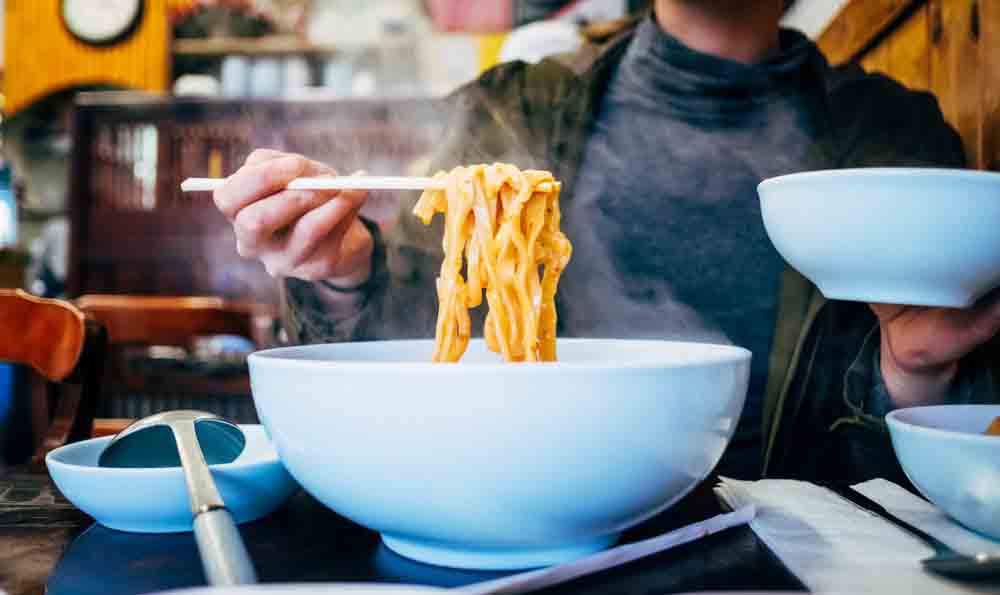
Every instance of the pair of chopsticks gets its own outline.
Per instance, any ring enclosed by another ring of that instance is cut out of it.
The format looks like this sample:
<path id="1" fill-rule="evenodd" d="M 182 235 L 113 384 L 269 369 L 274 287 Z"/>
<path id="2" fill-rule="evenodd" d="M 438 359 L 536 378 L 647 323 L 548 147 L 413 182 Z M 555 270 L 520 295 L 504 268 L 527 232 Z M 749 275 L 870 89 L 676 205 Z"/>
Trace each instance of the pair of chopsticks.
<path id="1" fill-rule="evenodd" d="M 285 188 L 292 190 L 411 190 L 444 189 L 444 183 L 436 181 L 429 177 L 373 176 L 339 176 L 337 177 L 306 177 L 293 179 Z M 188 178 L 181 183 L 181 191 L 188 192 L 214 191 L 222 187 L 226 180 L 222 178 Z"/>
<path id="2" fill-rule="evenodd" d="M 376 176 L 340 176 L 336 177 L 306 177 L 293 179 L 285 188 L 291 190 L 425 190 L 429 189 L 442 190 L 446 187 L 444 183 L 429 177 Z M 214 191 L 222 187 L 226 180 L 222 178 L 188 178 L 181 183 L 181 190 L 185 192 L 209 192 Z M 547 182 L 539 185 L 538 190 L 547 191 Z"/>

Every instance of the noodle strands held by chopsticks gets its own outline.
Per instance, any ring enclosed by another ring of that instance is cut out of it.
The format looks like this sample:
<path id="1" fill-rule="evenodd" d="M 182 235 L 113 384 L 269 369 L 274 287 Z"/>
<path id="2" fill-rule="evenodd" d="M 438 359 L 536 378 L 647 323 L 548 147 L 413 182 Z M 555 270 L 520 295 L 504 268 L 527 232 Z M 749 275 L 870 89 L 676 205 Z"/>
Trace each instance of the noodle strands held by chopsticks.
<path id="1" fill-rule="evenodd" d="M 465 166 L 436 174 L 433 179 L 444 183 L 444 190 L 432 189 L 423 193 L 412 212 L 428 225 L 437 212 L 445 215 L 444 257 L 437 283 L 439 305 L 434 362 L 456 362 L 464 355 L 472 332 L 468 310 L 481 304 L 484 289 L 489 310 L 485 322 L 484 334 L 488 347 L 510 362 L 556 360 L 556 312 L 554 300 L 560 276 L 571 256 L 571 244 L 560 230 L 559 185 L 550 172 L 531 170 L 520 171 L 515 165 L 499 164 Z M 468 279 L 463 278 L 463 265 Z"/>

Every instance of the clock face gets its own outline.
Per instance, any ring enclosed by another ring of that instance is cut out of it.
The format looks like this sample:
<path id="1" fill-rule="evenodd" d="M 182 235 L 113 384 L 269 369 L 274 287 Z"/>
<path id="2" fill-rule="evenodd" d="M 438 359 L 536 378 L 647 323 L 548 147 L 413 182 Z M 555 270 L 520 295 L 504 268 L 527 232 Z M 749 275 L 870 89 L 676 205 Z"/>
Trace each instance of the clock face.
<path id="1" fill-rule="evenodd" d="M 67 29 L 75 36 L 85 42 L 95 44 L 106 44 L 117 40 L 130 33 L 141 18 L 143 5 L 143 0 L 62 0 L 62 14 Z"/>

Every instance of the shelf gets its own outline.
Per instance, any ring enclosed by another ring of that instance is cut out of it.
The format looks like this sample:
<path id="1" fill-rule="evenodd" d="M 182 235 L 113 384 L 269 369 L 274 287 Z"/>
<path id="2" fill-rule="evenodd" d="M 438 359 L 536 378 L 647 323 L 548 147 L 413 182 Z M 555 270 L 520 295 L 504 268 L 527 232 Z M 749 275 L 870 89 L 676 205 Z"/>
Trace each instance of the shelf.
<path id="1" fill-rule="evenodd" d="M 221 56 L 234 54 L 239 55 L 288 55 L 311 54 L 330 54 L 336 52 L 333 44 L 315 44 L 294 36 L 268 36 L 256 38 L 219 38 L 197 39 L 176 39 L 173 43 L 173 54 L 189 56 Z"/>

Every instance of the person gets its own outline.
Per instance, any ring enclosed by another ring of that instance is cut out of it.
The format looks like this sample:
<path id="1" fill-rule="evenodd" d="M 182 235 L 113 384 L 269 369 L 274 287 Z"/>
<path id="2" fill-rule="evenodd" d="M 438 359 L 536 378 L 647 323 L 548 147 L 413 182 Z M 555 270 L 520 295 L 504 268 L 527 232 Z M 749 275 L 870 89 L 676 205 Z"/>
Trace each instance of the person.
<path id="1" fill-rule="evenodd" d="M 748 399 L 736 433 L 717 471 L 735 477 L 787 477 L 859 481 L 878 476 L 906 482 L 889 442 L 883 415 L 892 408 L 929 403 L 998 402 L 996 370 L 1000 301 L 995 294 L 966 310 L 826 301 L 808 281 L 785 265 L 769 241 L 761 221 L 756 186 L 764 178 L 799 171 L 866 166 L 921 165 L 964 167 L 961 139 L 945 122 L 933 97 L 852 65 L 833 68 L 805 35 L 778 26 L 787 3 L 781 0 L 655 0 L 649 13 L 605 43 L 535 65 L 503 63 L 449 96 L 446 107 L 453 120 L 431 169 L 499 160 L 552 171 L 562 182 L 563 226 L 575 249 L 558 292 L 559 336 L 617 336 L 729 340 L 753 352 Z M 282 190 L 296 176 L 334 175 L 333 168 L 297 155 L 258 149 L 213 197 L 218 207 L 232 222 L 240 254 L 260 259 L 271 274 L 282 279 L 285 322 L 293 341 L 308 342 L 433 336 L 436 301 L 434 281 L 441 262 L 440 226 L 424 227 L 407 212 L 383 238 L 378 227 L 358 215 L 366 194 Z"/>

